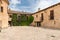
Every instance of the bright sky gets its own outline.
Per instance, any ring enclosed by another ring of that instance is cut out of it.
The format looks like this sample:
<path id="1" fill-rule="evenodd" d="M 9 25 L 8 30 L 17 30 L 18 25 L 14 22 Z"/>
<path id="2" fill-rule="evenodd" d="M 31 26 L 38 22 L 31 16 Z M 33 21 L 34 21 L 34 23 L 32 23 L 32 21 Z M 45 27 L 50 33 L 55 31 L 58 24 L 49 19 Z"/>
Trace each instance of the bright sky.
<path id="1" fill-rule="evenodd" d="M 37 8 L 43 9 L 52 5 L 60 2 L 60 0 L 9 0 L 10 3 L 9 8 L 16 11 L 20 11 L 31 12 L 35 12 L 39 9 Z"/>

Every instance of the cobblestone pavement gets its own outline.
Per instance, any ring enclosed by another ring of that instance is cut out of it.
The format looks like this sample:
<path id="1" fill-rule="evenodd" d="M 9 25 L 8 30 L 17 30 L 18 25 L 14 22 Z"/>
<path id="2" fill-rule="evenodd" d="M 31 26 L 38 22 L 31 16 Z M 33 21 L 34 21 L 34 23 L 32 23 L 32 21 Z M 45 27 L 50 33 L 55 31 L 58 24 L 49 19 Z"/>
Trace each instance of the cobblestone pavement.
<path id="1" fill-rule="evenodd" d="M 0 32 L 0 40 L 60 40 L 60 30 L 56 30 L 48 29 L 37 27 L 10 27 L 6 29 L 2 29 L 2 32 Z"/>

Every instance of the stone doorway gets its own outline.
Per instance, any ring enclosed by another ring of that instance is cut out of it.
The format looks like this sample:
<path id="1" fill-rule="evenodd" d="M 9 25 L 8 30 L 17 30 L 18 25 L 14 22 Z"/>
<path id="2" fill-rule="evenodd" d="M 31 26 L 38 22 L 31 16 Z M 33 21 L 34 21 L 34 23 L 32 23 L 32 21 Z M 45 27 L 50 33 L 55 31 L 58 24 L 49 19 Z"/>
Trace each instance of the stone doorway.
<path id="1" fill-rule="evenodd" d="M 12 22 L 11 21 L 8 22 L 10 27 L 11 25 L 12 27 Z"/>
<path id="2" fill-rule="evenodd" d="M 39 27 L 41 26 L 41 22 L 36 22 L 36 26 Z"/>

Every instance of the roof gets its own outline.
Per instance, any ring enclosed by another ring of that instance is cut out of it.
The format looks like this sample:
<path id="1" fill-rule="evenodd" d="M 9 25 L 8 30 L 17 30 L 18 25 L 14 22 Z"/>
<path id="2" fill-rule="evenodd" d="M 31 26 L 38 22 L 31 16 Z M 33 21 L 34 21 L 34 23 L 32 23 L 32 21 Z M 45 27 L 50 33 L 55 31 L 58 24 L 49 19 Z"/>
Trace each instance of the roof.
<path id="1" fill-rule="evenodd" d="M 56 6 L 59 5 L 60 5 L 60 2 L 56 4 L 48 7 L 42 10 L 38 11 L 32 14 L 35 14 L 43 11 Z"/>
<path id="2" fill-rule="evenodd" d="M 20 11 L 18 11 L 10 10 L 9 8 L 8 13 L 11 14 L 32 14 L 32 13 Z"/>

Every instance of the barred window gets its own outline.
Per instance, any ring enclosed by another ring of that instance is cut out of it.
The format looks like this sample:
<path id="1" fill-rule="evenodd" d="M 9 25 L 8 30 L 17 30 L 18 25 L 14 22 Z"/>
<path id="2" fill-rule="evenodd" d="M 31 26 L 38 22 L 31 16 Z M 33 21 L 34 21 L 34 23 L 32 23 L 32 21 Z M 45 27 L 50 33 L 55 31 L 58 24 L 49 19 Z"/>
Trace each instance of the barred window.
<path id="1" fill-rule="evenodd" d="M 35 16 L 38 17 L 38 15 Z"/>
<path id="2" fill-rule="evenodd" d="M 50 20 L 54 20 L 54 10 L 51 10 L 50 13 Z"/>
<path id="3" fill-rule="evenodd" d="M 43 13 L 41 15 L 41 20 L 43 21 L 44 20 Z"/>
<path id="4" fill-rule="evenodd" d="M 1 12 L 3 12 L 3 7 L 1 7 Z"/>

